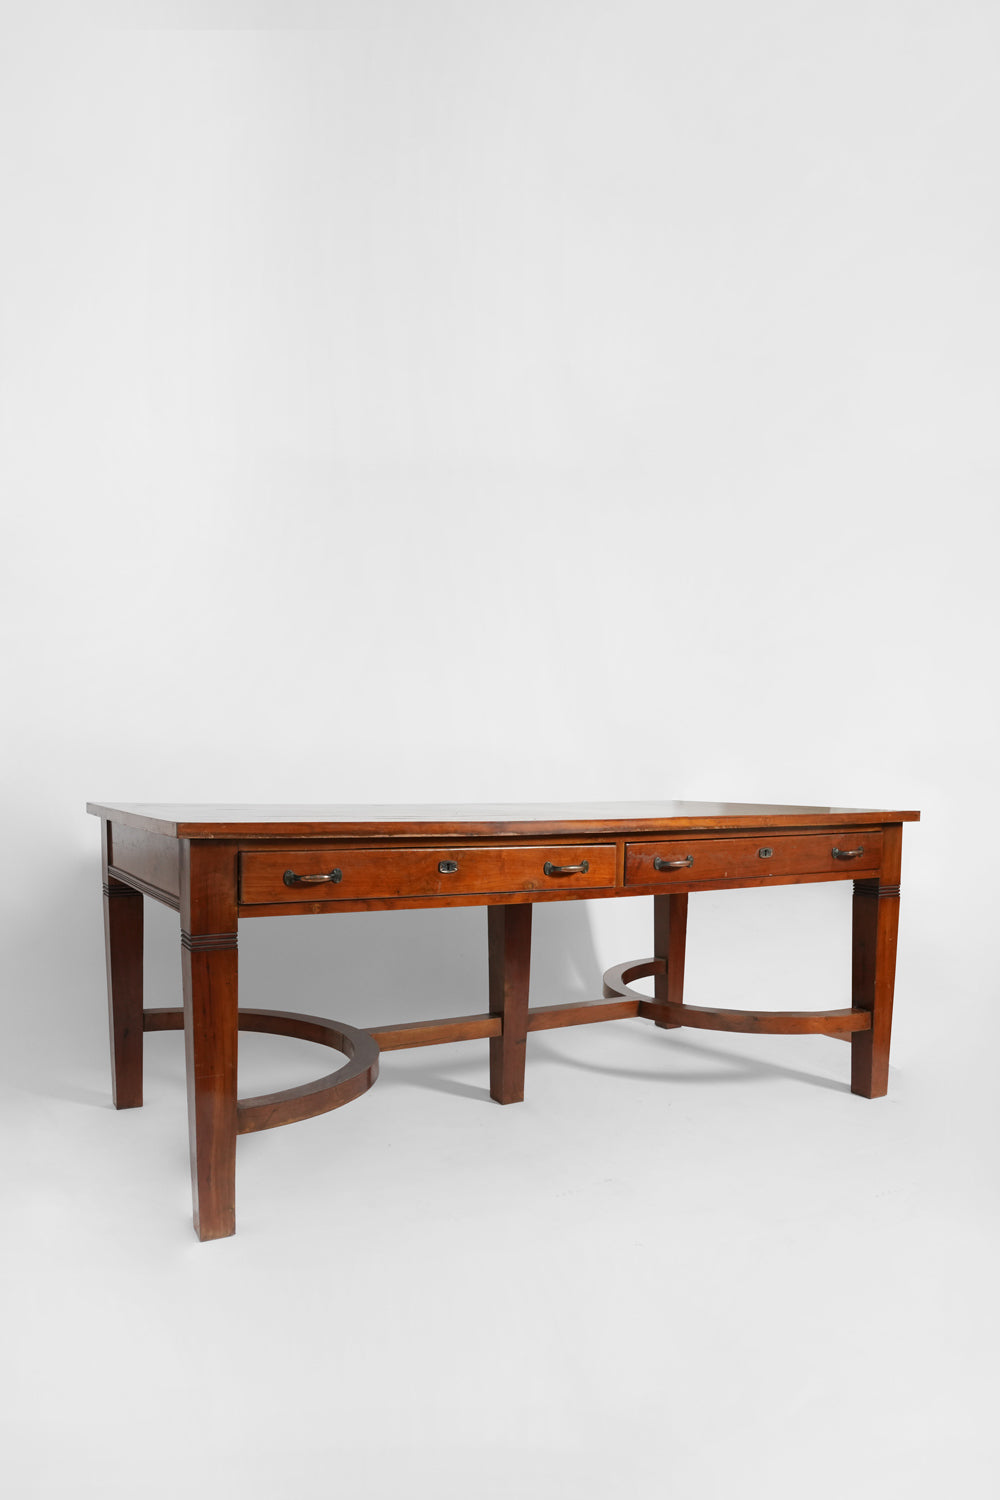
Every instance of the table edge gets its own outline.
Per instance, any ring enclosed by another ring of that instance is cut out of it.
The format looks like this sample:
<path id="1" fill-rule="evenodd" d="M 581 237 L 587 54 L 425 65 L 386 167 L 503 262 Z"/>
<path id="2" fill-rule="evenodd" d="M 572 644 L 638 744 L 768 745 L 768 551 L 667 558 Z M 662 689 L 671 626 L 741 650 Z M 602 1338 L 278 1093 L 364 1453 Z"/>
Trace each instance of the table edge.
<path id="1" fill-rule="evenodd" d="M 600 834 L 616 837 L 689 831 L 795 827 L 847 827 L 859 824 L 894 824 L 920 821 L 920 812 L 861 809 L 833 813 L 814 811 L 793 814 L 693 816 L 658 819 L 515 819 L 509 820 L 373 822 L 369 821 L 209 822 L 177 821 L 128 811 L 108 804 L 87 802 L 87 812 L 120 825 L 180 839 L 213 840 L 333 839 L 340 838 L 403 841 L 416 838 L 509 837 Z"/>

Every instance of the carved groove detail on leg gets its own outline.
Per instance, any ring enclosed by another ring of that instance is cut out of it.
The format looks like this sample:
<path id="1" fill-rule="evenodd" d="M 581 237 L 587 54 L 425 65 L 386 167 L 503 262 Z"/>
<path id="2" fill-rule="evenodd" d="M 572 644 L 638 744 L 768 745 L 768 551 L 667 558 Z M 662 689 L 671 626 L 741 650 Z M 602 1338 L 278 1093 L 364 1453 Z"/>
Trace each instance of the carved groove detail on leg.
<path id="1" fill-rule="evenodd" d="M 900 884 L 880 884 L 876 878 L 871 880 L 858 880 L 853 883 L 855 897 L 867 899 L 879 899 L 877 898 L 899 899 L 901 892 Z"/>
<path id="2" fill-rule="evenodd" d="M 234 949 L 238 947 L 237 932 L 210 934 L 192 934 L 182 929 L 181 936 L 182 947 L 192 952 Z"/>

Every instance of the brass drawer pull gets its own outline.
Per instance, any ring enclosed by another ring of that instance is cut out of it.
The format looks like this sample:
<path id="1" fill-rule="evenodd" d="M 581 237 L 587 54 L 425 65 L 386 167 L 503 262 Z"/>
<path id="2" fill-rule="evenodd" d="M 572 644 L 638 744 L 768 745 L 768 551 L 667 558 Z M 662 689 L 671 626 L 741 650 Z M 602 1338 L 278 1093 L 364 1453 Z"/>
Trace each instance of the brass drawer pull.
<path id="1" fill-rule="evenodd" d="M 654 870 L 659 871 L 674 869 L 687 868 L 693 866 L 694 855 L 690 855 L 676 860 L 667 860 L 655 855 L 653 862 Z"/>
<path id="2" fill-rule="evenodd" d="M 328 873 L 298 875 L 291 870 L 285 870 L 283 877 L 283 881 L 286 886 L 327 883 L 339 883 L 342 879 L 342 872 L 340 868 L 336 868 Z"/>
<path id="3" fill-rule="evenodd" d="M 585 874 L 589 872 L 589 863 L 586 859 L 575 865 L 556 865 L 549 861 L 545 862 L 543 868 L 545 874 L 549 876 L 569 875 L 579 873 Z"/>
<path id="4" fill-rule="evenodd" d="M 832 856 L 839 859 L 851 859 L 863 855 L 864 851 L 863 845 L 853 850 L 842 850 L 836 847 L 832 849 Z"/>

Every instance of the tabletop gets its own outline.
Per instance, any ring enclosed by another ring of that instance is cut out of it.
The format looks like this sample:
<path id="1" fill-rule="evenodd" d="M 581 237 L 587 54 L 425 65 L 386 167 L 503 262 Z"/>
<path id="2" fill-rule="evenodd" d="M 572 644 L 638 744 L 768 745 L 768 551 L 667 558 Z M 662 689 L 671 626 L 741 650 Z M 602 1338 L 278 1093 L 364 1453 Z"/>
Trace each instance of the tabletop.
<path id="1" fill-rule="evenodd" d="M 790 826 L 837 827 L 862 823 L 896 823 L 919 820 L 919 812 L 761 803 L 640 800 L 636 801 L 442 804 L 367 804 L 87 803 L 87 811 L 117 824 L 184 839 L 343 837 L 392 837 L 441 836 L 457 832 L 482 836 L 515 836 L 602 831 L 607 833 L 666 832 L 675 830 L 760 828 Z"/>

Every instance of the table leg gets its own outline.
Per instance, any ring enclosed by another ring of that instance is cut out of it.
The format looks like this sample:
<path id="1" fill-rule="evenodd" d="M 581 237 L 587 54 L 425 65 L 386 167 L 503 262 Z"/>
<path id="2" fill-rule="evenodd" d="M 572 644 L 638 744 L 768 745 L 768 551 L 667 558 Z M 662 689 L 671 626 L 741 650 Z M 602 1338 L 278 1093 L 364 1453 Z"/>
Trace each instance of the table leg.
<path id="1" fill-rule="evenodd" d="M 103 893 L 113 1100 L 116 1110 L 142 1106 L 143 1068 L 143 895 L 108 876 L 105 869 Z"/>
<path id="2" fill-rule="evenodd" d="M 503 1030 L 500 1036 L 490 1038 L 490 1090 L 492 1098 L 502 1104 L 523 1101 L 527 1029 L 532 905 L 488 906 L 489 984 L 489 1009 L 491 1014 L 503 1016 Z"/>
<path id="3" fill-rule="evenodd" d="M 885 828 L 883 844 L 883 868 L 878 879 L 855 880 L 853 905 L 852 1005 L 871 1011 L 871 1029 L 852 1034 L 852 1092 L 867 1098 L 883 1097 L 887 1092 L 899 908 L 899 879 L 901 826 Z"/>
<path id="4" fill-rule="evenodd" d="M 654 895 L 654 956 L 666 960 L 666 972 L 654 975 L 654 998 L 659 1001 L 667 1001 L 679 1004 L 683 1003 L 688 893 Z M 663 1029 L 674 1029 L 679 1026 L 679 1022 L 656 1020 L 654 1024 Z"/>
<path id="5" fill-rule="evenodd" d="M 238 974 L 235 886 L 235 854 L 224 845 L 183 842 L 181 860 L 181 902 L 184 1017 L 191 1164 L 195 1229 L 201 1241 L 235 1234 L 235 1163 L 237 1128 Z"/>

